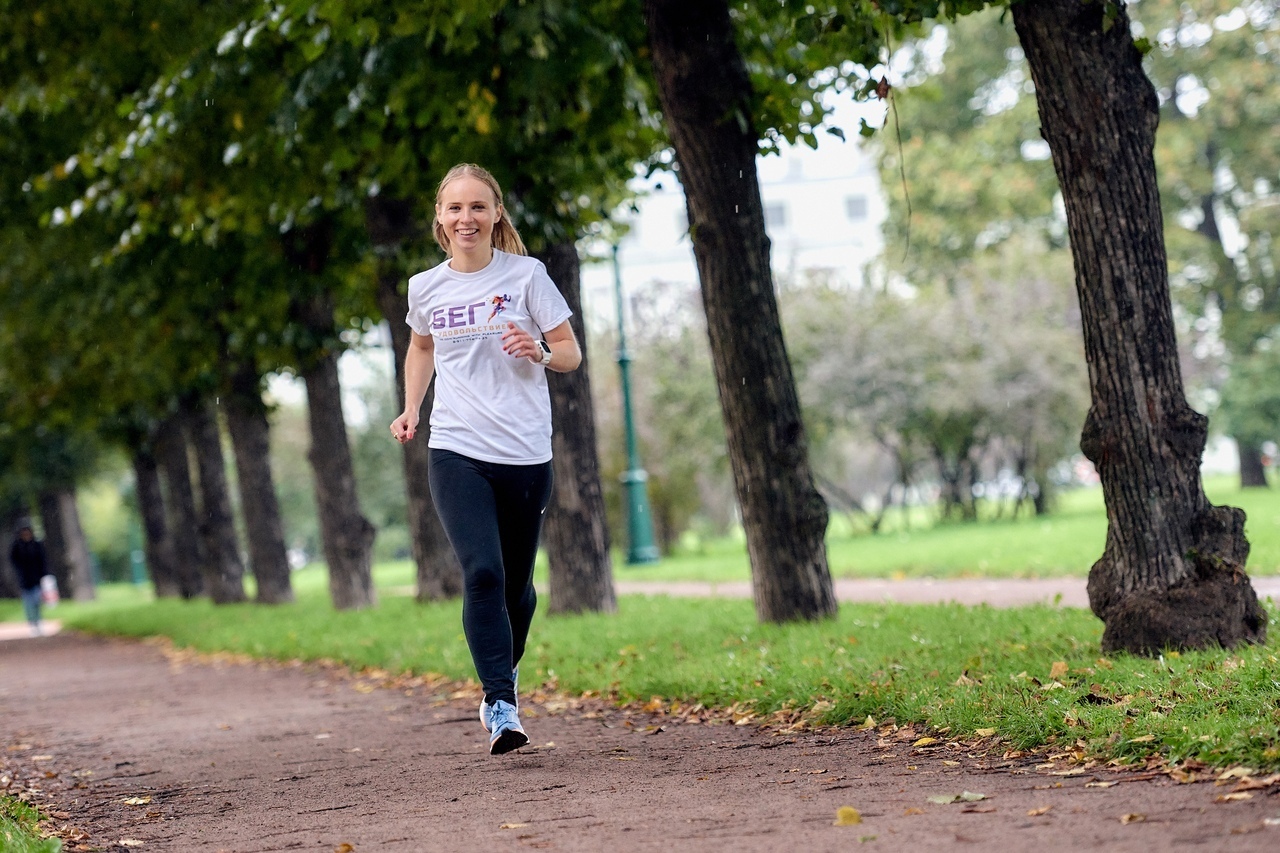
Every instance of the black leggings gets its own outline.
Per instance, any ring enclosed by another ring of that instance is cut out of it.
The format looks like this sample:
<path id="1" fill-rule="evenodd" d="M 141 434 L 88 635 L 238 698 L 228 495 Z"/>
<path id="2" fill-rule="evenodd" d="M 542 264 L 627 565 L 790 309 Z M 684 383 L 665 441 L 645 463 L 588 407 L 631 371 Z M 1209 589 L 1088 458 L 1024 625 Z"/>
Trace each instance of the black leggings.
<path id="1" fill-rule="evenodd" d="M 521 659 L 536 606 L 533 571 L 543 515 L 552 491 L 552 464 L 510 465 L 476 460 L 448 450 L 430 450 L 430 488 L 436 509 L 464 573 L 463 628 L 488 703 L 501 700 L 516 704 L 513 671 Z"/>

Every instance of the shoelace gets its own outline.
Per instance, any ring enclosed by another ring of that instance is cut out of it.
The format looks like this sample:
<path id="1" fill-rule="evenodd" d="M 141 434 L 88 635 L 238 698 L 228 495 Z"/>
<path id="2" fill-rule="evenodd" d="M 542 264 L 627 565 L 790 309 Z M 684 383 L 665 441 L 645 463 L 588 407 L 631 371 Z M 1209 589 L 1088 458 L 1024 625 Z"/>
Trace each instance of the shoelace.
<path id="1" fill-rule="evenodd" d="M 518 726 L 518 717 L 514 707 L 506 702 L 498 701 L 491 706 L 490 717 L 490 731 L 496 733 L 504 729 Z"/>

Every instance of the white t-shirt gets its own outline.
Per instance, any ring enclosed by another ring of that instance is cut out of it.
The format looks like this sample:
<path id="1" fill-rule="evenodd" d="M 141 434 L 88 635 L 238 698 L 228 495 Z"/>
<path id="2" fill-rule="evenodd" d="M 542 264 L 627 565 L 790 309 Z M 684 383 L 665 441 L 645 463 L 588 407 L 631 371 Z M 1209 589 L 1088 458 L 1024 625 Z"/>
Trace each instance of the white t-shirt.
<path id="1" fill-rule="evenodd" d="M 450 450 L 478 460 L 507 464 L 539 464 L 552 459 L 550 400 L 544 367 L 502 351 L 502 336 L 512 322 L 537 338 L 566 321 L 573 314 L 539 260 L 494 250 L 492 260 L 484 269 L 471 273 L 456 272 L 446 262 L 409 278 L 407 324 L 417 333 L 434 337 L 435 398 L 430 418 L 430 448 Z"/>

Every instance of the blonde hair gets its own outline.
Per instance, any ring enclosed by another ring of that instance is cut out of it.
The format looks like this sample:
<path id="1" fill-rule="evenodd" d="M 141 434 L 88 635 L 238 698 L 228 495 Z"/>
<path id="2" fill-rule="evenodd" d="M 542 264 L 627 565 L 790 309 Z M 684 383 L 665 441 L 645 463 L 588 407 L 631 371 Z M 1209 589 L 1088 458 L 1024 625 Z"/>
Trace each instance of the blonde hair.
<path id="1" fill-rule="evenodd" d="M 447 185 L 455 179 L 464 176 L 470 176 L 484 183 L 493 194 L 495 205 L 502 207 L 502 192 L 498 183 L 491 173 L 482 167 L 468 162 L 453 166 L 446 174 L 438 186 L 435 203 L 438 208 L 443 193 Z M 528 251 L 515 228 L 512 224 L 504 208 L 503 213 L 495 224 L 492 232 L 491 243 L 493 248 L 512 254 L 527 255 Z M 451 245 L 446 231 L 439 221 L 438 210 L 433 216 L 432 230 L 435 240 L 448 257 L 452 257 Z"/>

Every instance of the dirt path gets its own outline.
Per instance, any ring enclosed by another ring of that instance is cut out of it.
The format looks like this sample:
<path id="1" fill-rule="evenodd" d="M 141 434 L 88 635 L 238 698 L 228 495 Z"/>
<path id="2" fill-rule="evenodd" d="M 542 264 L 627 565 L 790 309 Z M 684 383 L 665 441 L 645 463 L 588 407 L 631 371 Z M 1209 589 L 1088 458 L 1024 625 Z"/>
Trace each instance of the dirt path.
<path id="1" fill-rule="evenodd" d="M 1038 769 L 1026 759 L 983 758 L 960 745 L 912 746 L 923 733 L 850 730 L 784 733 L 743 726 L 681 722 L 640 712 L 523 699 L 531 747 L 503 758 L 488 757 L 475 716 L 476 697 L 443 685 L 381 685 L 323 668 L 200 660 L 145 644 L 64 635 L 0 643 L 0 779 L 12 791 L 35 784 L 41 804 L 86 834 L 83 849 L 181 851 L 387 851 L 548 849 L 574 851 L 846 849 L 933 850 L 946 849 L 1275 850 L 1280 843 L 1280 785 L 1218 803 L 1231 785 L 1178 784 L 1164 775 L 1074 768 L 1059 761 Z M 860 809 L 861 825 L 832 826 L 841 806 Z M 981 801 L 940 805 L 929 796 L 984 793 Z"/>

